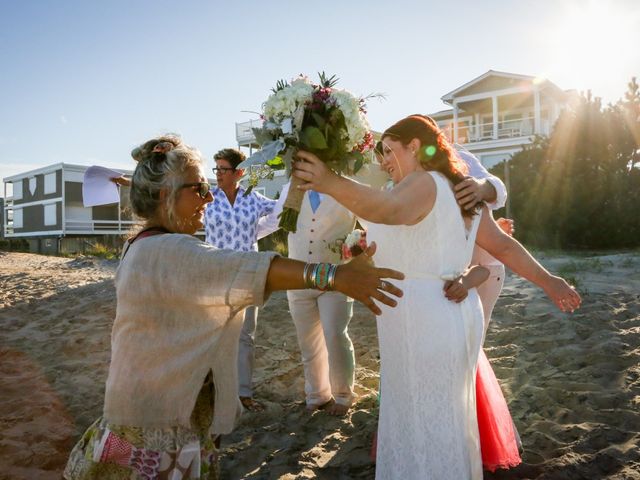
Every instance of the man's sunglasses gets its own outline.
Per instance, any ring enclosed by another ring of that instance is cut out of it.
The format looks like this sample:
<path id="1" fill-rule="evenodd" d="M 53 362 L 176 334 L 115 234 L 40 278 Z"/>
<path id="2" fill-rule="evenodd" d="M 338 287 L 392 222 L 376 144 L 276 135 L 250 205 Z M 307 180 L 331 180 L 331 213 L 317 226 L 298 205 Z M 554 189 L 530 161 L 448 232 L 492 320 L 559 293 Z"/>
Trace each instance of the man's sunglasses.
<path id="1" fill-rule="evenodd" d="M 224 173 L 235 171 L 235 168 L 225 167 L 215 167 L 212 169 L 214 174 L 216 174 L 219 172 L 223 174 L 226 174 Z"/>
<path id="2" fill-rule="evenodd" d="M 211 185 L 207 182 L 196 182 L 194 183 L 187 183 L 180 186 L 180 188 L 197 187 L 198 187 L 196 191 L 201 198 L 204 199 L 206 198 L 211 188 Z"/>

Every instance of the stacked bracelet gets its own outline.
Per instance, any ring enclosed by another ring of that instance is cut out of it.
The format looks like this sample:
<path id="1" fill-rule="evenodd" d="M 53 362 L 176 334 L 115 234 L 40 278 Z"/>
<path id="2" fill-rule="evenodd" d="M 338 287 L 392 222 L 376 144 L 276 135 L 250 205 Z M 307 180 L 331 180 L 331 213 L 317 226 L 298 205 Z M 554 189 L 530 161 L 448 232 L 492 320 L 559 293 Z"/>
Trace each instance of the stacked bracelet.
<path id="1" fill-rule="evenodd" d="M 304 268 L 303 277 L 305 287 L 310 289 L 315 287 L 314 280 L 314 271 L 317 266 L 317 263 L 307 263 Z"/>
<path id="2" fill-rule="evenodd" d="M 338 265 L 336 264 L 331 264 L 329 273 L 328 277 L 328 281 L 327 290 L 334 290 L 335 286 L 335 276 L 337 271 Z"/>
<path id="3" fill-rule="evenodd" d="M 338 266 L 339 265 L 327 263 L 307 263 L 304 268 L 303 275 L 303 281 L 306 288 L 312 288 L 324 291 L 333 290 L 335 286 L 335 277 Z"/>
<path id="4" fill-rule="evenodd" d="M 331 264 L 325 263 L 320 263 L 314 271 L 315 275 L 315 287 L 320 290 L 324 292 L 327 288 L 328 282 L 328 276 Z"/>

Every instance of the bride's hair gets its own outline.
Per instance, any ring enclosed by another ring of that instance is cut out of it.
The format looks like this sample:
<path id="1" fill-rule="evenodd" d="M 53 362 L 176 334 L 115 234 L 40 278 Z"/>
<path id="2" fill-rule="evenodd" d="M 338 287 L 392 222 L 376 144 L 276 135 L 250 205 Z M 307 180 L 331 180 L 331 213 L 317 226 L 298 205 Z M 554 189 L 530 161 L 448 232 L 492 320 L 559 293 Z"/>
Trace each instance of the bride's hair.
<path id="1" fill-rule="evenodd" d="M 468 170 L 466 165 L 457 154 L 436 122 L 430 117 L 419 114 L 414 114 L 400 120 L 384 131 L 381 138 L 389 137 L 401 142 L 406 147 L 414 138 L 420 141 L 421 147 L 416 153 L 418 160 L 426 169 L 441 172 L 454 186 L 464 180 Z M 480 204 L 470 210 L 461 209 L 463 216 L 474 216 Z"/>

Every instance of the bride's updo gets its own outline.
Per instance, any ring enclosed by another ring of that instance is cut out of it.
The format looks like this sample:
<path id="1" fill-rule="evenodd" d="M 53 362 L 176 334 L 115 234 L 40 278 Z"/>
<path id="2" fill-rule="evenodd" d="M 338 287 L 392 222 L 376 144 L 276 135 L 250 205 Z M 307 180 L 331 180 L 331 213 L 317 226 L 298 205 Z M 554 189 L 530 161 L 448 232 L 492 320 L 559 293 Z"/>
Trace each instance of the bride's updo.
<path id="1" fill-rule="evenodd" d="M 468 170 L 466 164 L 462 161 L 448 141 L 445 135 L 432 118 L 419 114 L 414 114 L 400 120 L 384 131 L 381 138 L 390 137 L 406 146 L 414 139 L 419 139 L 421 147 L 416 153 L 417 159 L 425 169 L 441 172 L 454 186 L 464 180 Z M 469 212 L 461 208 L 463 215 L 468 216 L 475 214 L 476 207 Z"/>
<path id="2" fill-rule="evenodd" d="M 169 134 L 152 139 L 133 149 L 131 154 L 137 165 L 132 176 L 130 192 L 130 200 L 133 211 L 137 216 L 149 221 L 156 218 L 160 204 L 160 190 L 167 189 L 167 204 L 168 216 L 171 221 L 175 220 L 174 210 L 176 194 L 183 183 L 187 173 L 193 169 L 202 167 L 202 160 L 198 151 L 183 143 L 182 139 L 176 135 Z"/>

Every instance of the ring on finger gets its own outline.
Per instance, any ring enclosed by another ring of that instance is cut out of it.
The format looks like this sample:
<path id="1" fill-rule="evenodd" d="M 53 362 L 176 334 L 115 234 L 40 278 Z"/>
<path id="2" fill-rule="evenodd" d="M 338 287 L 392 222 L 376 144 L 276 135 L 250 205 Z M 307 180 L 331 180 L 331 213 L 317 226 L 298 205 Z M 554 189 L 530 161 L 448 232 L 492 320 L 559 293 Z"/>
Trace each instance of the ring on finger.
<path id="1" fill-rule="evenodd" d="M 383 290 L 385 290 L 387 286 L 387 282 L 383 281 L 380 281 L 380 283 L 379 288 Z"/>

